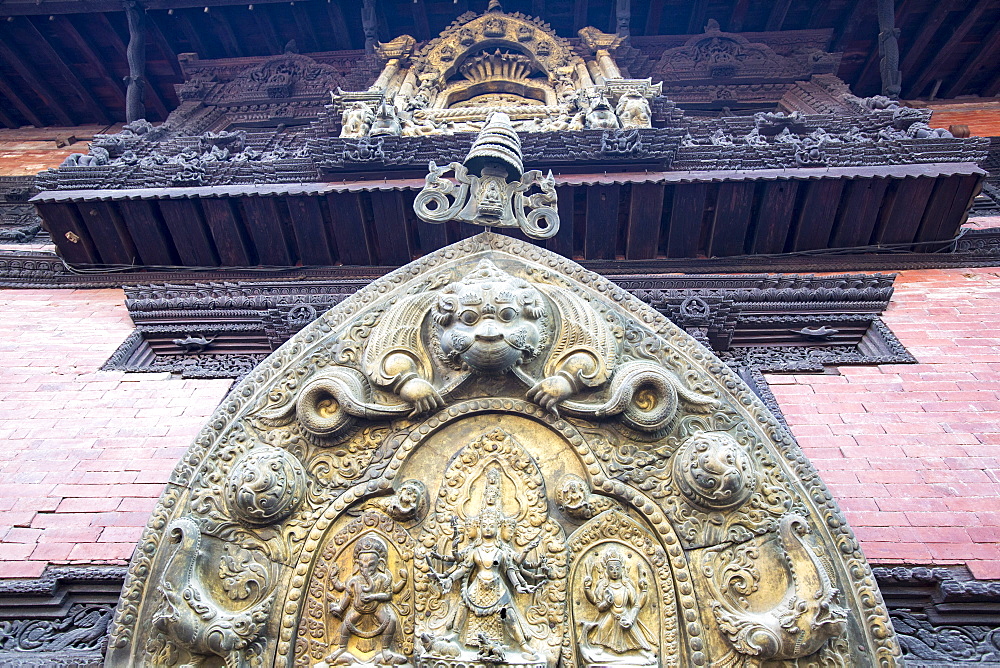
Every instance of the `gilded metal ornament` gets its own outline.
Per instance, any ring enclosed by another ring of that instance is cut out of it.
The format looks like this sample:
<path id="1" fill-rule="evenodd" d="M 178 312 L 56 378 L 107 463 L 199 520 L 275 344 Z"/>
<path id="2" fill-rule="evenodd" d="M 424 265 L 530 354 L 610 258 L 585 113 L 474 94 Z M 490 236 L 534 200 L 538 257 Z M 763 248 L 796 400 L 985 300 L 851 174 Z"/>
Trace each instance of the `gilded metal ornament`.
<path id="1" fill-rule="evenodd" d="M 717 358 L 655 310 L 599 276 L 545 249 L 488 232 L 438 251 L 375 281 L 304 327 L 236 387 L 179 464 L 138 546 L 112 627 L 106 666 L 225 666 L 477 668 L 512 666 L 538 668 L 895 666 L 900 650 L 870 570 L 841 514 L 810 464 L 756 396 Z"/>

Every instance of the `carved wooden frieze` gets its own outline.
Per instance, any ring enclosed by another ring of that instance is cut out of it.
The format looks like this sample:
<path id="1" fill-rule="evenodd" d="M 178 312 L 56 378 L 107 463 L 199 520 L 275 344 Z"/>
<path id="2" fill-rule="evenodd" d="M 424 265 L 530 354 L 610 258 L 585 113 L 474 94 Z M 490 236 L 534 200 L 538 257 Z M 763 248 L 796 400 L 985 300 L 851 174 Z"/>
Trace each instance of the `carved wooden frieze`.
<path id="1" fill-rule="evenodd" d="M 616 285 L 547 250 L 488 232 L 442 249 L 375 281 L 303 328 L 236 387 L 178 465 L 135 554 L 112 627 L 107 666 L 403 666 L 407 668 L 781 666 L 894 666 L 900 651 L 874 579 L 853 535 L 813 468 L 756 396 L 719 359 L 660 314 Z"/>

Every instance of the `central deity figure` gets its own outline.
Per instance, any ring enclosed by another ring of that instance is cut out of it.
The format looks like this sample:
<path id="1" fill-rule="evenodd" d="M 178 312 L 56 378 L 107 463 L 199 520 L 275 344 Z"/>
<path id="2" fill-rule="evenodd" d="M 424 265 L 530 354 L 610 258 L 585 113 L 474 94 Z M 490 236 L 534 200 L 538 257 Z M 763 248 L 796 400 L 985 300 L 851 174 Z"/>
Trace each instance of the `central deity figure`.
<path id="1" fill-rule="evenodd" d="M 526 564 L 526 557 L 537 545 L 537 539 L 528 544 L 525 550 L 518 552 L 509 541 L 514 521 L 503 514 L 501 496 L 501 471 L 497 465 L 486 470 L 486 484 L 483 492 L 481 509 L 478 515 L 470 519 L 471 544 L 447 560 L 455 563 L 446 573 L 436 575 L 444 593 L 450 592 L 454 584 L 460 584 L 460 604 L 448 626 L 466 646 L 478 647 L 481 653 L 491 645 L 503 645 L 506 635 L 516 644 L 525 660 L 537 660 L 539 655 L 529 645 L 530 633 L 514 598 L 514 593 L 532 594 L 546 578 L 535 572 L 541 564 Z"/>

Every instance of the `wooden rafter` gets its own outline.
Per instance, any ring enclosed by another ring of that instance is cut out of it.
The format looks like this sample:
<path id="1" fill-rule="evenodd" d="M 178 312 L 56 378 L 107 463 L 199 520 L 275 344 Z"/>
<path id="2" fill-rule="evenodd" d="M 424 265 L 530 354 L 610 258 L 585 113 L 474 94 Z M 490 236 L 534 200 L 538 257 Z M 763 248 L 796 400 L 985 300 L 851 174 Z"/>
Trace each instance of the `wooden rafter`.
<path id="1" fill-rule="evenodd" d="M 57 51 L 48 39 L 38 30 L 29 17 L 20 17 L 14 23 L 14 28 L 35 41 L 41 53 L 51 64 L 54 70 L 75 92 L 84 106 L 91 112 L 95 121 L 104 124 L 109 124 L 111 120 L 107 110 L 98 102 L 89 89 L 69 66 L 65 57 Z"/>
<path id="2" fill-rule="evenodd" d="M 431 38 L 431 34 L 427 11 L 426 2 L 422 0 L 411 3 L 411 8 L 416 34 L 415 36 L 418 41 L 424 41 Z"/>
<path id="3" fill-rule="evenodd" d="M 934 49 L 932 55 L 928 58 L 919 74 L 913 80 L 906 89 L 908 96 L 917 95 L 935 76 L 943 77 L 946 72 L 941 69 L 991 3 L 987 0 L 974 0 L 971 7 L 966 9 L 962 20 L 944 45 L 938 49 Z"/>
<path id="4" fill-rule="evenodd" d="M 126 46 L 118 32 L 108 19 L 104 13 L 95 15 L 99 24 L 98 28 L 104 33 L 108 35 L 109 42 L 117 57 L 119 62 L 123 63 L 127 63 Z M 146 101 L 154 108 L 160 118 L 165 119 L 169 113 L 163 100 L 154 86 L 150 85 L 146 87 L 148 96 Z"/>
<path id="5" fill-rule="evenodd" d="M 1000 70 L 997 70 L 997 72 L 991 80 L 984 87 L 982 95 L 985 97 L 994 97 L 1000 95 Z"/>
<path id="6" fill-rule="evenodd" d="M 61 36 L 65 38 L 73 48 L 83 55 L 89 68 L 102 79 L 114 96 L 117 107 L 120 111 L 119 117 L 124 118 L 124 110 L 126 102 L 125 95 L 121 78 L 112 75 L 107 68 L 106 60 L 98 55 L 94 50 L 90 41 L 84 39 L 69 16 L 58 16 L 55 22 L 56 27 Z"/>
<path id="7" fill-rule="evenodd" d="M 954 97 L 960 94 L 970 80 L 986 67 L 991 65 L 995 66 L 997 56 L 1000 52 L 1000 22 L 997 22 L 982 41 L 983 48 L 975 50 L 970 56 L 957 70 L 958 75 L 944 93 L 942 97 Z"/>
<path id="8" fill-rule="evenodd" d="M 649 5 L 644 35 L 654 35 L 658 34 L 662 16 L 664 0 L 653 0 Z"/>
<path id="9" fill-rule="evenodd" d="M 904 81 L 910 80 L 917 65 L 927 53 L 927 48 L 948 14 L 953 10 L 956 0 L 938 0 L 925 18 L 914 40 L 905 40 L 909 43 L 905 55 L 902 59 L 900 67 Z"/>
<path id="10" fill-rule="evenodd" d="M 737 0 L 734 4 L 733 10 L 728 23 L 728 30 L 731 32 L 742 32 L 747 12 L 749 8 L 750 0 Z"/>
<path id="11" fill-rule="evenodd" d="M 835 52 L 842 51 L 847 40 L 854 32 L 860 24 L 862 19 L 866 12 L 870 10 L 874 11 L 874 3 L 869 0 L 854 0 L 849 13 L 845 19 L 838 21 L 831 44 L 831 51 Z"/>
<path id="12" fill-rule="evenodd" d="M 202 41 L 200 33 L 196 30 L 193 23 L 188 16 L 186 11 L 178 10 L 173 15 L 181 30 L 194 51 L 198 54 L 200 58 L 212 58 L 215 54 L 208 51 L 204 42 Z"/>
<path id="13" fill-rule="evenodd" d="M 772 5 L 765 26 L 765 31 L 776 31 L 780 30 L 784 22 L 791 4 L 791 0 L 775 0 Z"/>
<path id="14" fill-rule="evenodd" d="M 159 25 L 159 21 L 153 13 L 147 12 L 146 17 L 147 30 L 151 38 L 153 43 L 171 68 L 176 78 L 183 81 L 183 72 L 179 64 L 177 53 L 170 44 Z"/>
<path id="15" fill-rule="evenodd" d="M 217 37 L 222 46 L 227 57 L 239 57 L 244 54 L 241 52 L 239 41 L 236 36 L 226 15 L 223 7 L 216 10 L 212 10 L 208 13 L 211 18 L 207 23 L 215 26 Z"/>
<path id="16" fill-rule="evenodd" d="M 688 21 L 687 34 L 697 34 L 703 32 L 706 23 L 708 18 L 707 13 L 707 0 L 696 0 L 692 3 Z"/>
<path id="17" fill-rule="evenodd" d="M 588 4 L 587 0 L 575 0 L 574 6 L 573 23 L 573 27 L 574 33 L 580 29 L 587 26 L 588 18 Z"/>
<path id="18" fill-rule="evenodd" d="M 294 6 L 290 7 L 291 13 L 296 26 L 299 50 L 303 53 L 326 50 L 320 42 L 316 32 L 313 27 L 313 23 L 306 11 L 304 6 L 300 3 L 296 3 Z"/>
<path id="19" fill-rule="evenodd" d="M 331 25 L 338 49 L 347 50 L 354 49 L 350 31 L 349 31 L 341 9 L 338 3 L 326 3 L 327 12 Z"/>
<path id="20" fill-rule="evenodd" d="M 25 83 L 41 99 L 43 103 L 55 116 L 59 123 L 68 126 L 77 124 L 60 104 L 60 97 L 42 76 L 9 45 L 13 43 L 8 30 L 6 35 L 0 37 L 0 58 L 14 68 Z"/>
<path id="21" fill-rule="evenodd" d="M 26 103 L 10 84 L 0 75 L 0 93 L 11 101 L 17 109 L 30 123 L 36 127 L 44 127 L 45 125 L 35 113 L 30 105 Z M 17 123 L 9 126 L 14 128 L 18 127 Z"/>
<path id="22" fill-rule="evenodd" d="M 269 14 L 267 5 L 254 6 L 252 12 L 255 22 L 262 37 L 267 50 L 268 55 L 276 55 L 281 53 L 283 46 L 280 41 L 275 30 Z"/>

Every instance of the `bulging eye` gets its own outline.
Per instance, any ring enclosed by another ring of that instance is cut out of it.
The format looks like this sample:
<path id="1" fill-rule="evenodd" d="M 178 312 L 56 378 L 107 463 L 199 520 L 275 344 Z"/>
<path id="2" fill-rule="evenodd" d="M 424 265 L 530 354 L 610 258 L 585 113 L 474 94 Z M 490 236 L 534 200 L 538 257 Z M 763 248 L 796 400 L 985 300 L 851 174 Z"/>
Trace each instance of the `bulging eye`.
<path id="1" fill-rule="evenodd" d="M 516 317 L 517 313 L 513 308 L 509 307 L 505 307 L 499 310 L 498 317 L 499 321 L 506 322 L 510 322 Z"/>
<path id="2" fill-rule="evenodd" d="M 462 312 L 460 317 L 463 323 L 467 325 L 474 325 L 478 321 L 480 316 L 476 311 L 470 310 L 466 310 Z"/>

